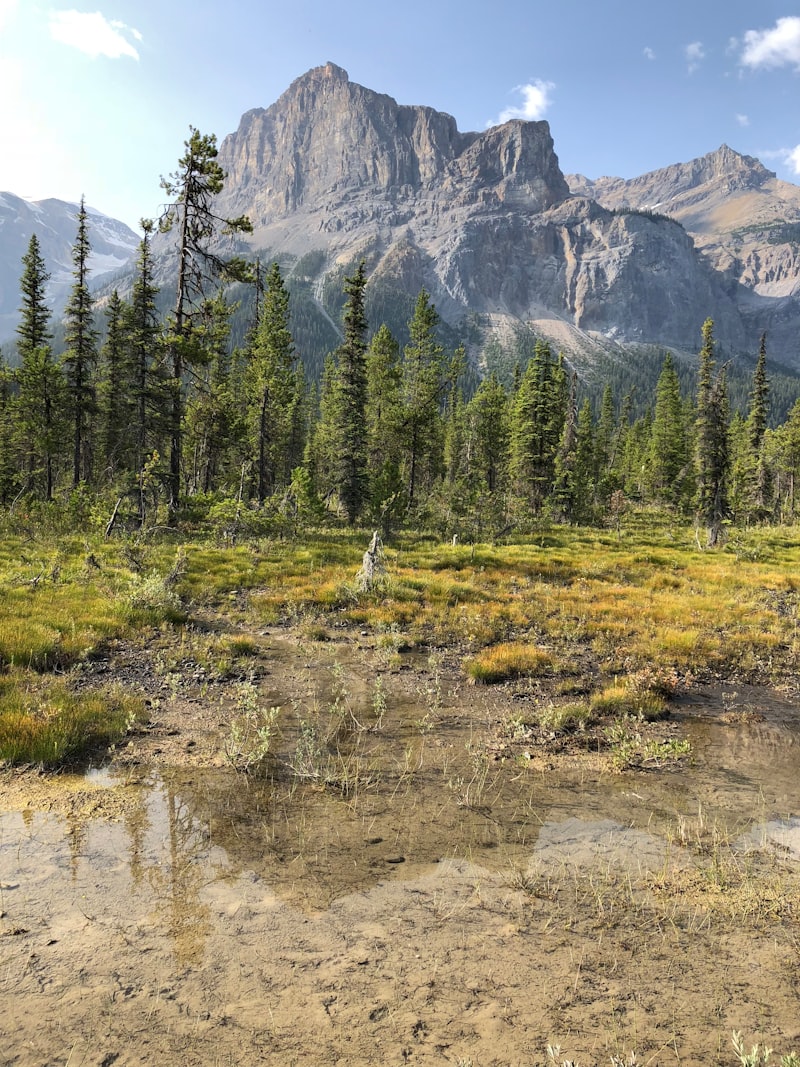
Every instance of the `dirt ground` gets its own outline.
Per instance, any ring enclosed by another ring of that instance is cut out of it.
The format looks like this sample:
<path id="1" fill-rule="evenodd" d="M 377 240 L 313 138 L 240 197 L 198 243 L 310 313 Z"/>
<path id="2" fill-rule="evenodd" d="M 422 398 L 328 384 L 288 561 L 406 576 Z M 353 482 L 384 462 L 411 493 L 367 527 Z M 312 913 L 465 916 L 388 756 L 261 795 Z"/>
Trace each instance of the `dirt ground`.
<path id="1" fill-rule="evenodd" d="M 662 736 L 691 736 L 696 757 L 691 765 L 613 775 L 599 738 L 582 738 L 567 750 L 498 727 L 547 695 L 532 682 L 493 689 L 466 685 L 455 661 L 416 654 L 391 658 L 362 635 L 324 644 L 284 633 L 259 635 L 259 654 L 238 674 L 217 680 L 189 655 L 165 668 L 156 649 L 114 648 L 86 670 L 86 685 L 111 674 L 139 687 L 149 702 L 149 721 L 107 757 L 98 773 L 50 776 L 5 770 L 0 782 L 0 1065 L 120 1065 L 395 1064 L 526 1065 L 546 1063 L 548 1043 L 583 1065 L 635 1057 L 640 1064 L 733 1064 L 732 1030 L 784 1052 L 800 1045 L 798 978 L 800 856 L 794 819 L 800 806 L 794 701 L 752 689 L 698 690 L 681 699 Z M 255 780 L 231 768 L 225 753 L 237 686 L 255 684 L 264 706 L 281 705 L 285 721 L 277 756 L 296 746 L 304 717 L 342 699 L 367 738 L 358 778 L 339 791 L 317 780 Z M 378 676 L 387 711 L 381 719 L 374 695 Z"/>

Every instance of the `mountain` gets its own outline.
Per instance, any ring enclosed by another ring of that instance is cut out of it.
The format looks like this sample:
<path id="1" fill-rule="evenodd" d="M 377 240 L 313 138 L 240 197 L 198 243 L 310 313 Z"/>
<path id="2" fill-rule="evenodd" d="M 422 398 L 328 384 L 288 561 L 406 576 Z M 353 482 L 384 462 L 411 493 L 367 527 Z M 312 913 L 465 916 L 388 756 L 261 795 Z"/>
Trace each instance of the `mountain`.
<path id="1" fill-rule="evenodd" d="M 723 147 L 705 157 L 633 179 L 564 177 L 548 123 L 514 120 L 481 132 L 460 132 L 453 117 L 425 106 L 400 105 L 393 98 L 351 82 L 345 70 L 330 62 L 299 77 L 271 106 L 250 110 L 220 145 L 219 161 L 228 176 L 215 208 L 221 216 L 249 215 L 255 230 L 242 244 L 224 247 L 281 263 L 292 297 L 292 326 L 297 345 L 312 375 L 319 373 L 324 355 L 338 344 L 343 277 L 363 256 L 368 268 L 367 313 L 374 327 L 384 320 L 401 340 L 419 288 L 428 289 L 453 342 L 464 341 L 474 367 L 502 367 L 507 377 L 529 350 L 531 335 L 542 336 L 567 353 L 586 380 L 630 367 L 656 376 L 666 347 L 695 359 L 703 320 L 713 316 L 721 357 L 755 356 L 761 331 L 768 330 L 770 359 L 800 369 L 800 188 L 777 180 L 759 161 Z M 17 307 L 21 258 L 35 224 L 61 293 L 69 291 L 75 206 L 47 200 L 35 206 L 4 193 L 0 207 L 0 317 Z M 93 281 L 134 254 L 138 238 L 124 226 L 94 215 L 91 236 L 95 253 L 109 258 L 96 264 Z M 163 306 L 169 306 L 175 270 L 174 234 L 154 237 Z M 249 321 L 248 293 L 239 290 L 243 305 L 234 324 L 234 339 L 241 339 Z"/>
<path id="2" fill-rule="evenodd" d="M 51 278 L 48 288 L 48 303 L 56 316 L 63 308 L 73 282 L 72 248 L 76 238 L 78 205 L 54 199 L 32 202 L 6 192 L 0 194 L 0 340 L 12 337 L 19 319 L 20 289 L 19 285 L 23 270 L 22 258 L 27 251 L 31 235 L 35 232 Z M 125 224 L 88 207 L 89 220 L 89 236 L 92 248 L 90 261 L 91 279 L 93 283 L 101 281 L 103 277 L 128 265 L 135 256 L 139 241 L 138 236 Z"/>
<path id="3" fill-rule="evenodd" d="M 251 246 L 289 266 L 299 264 L 307 290 L 326 314 L 325 299 L 346 269 L 365 256 L 377 305 L 392 317 L 425 285 L 445 321 L 457 328 L 470 323 L 473 352 L 478 358 L 489 336 L 509 341 L 522 326 L 552 338 L 560 348 L 580 347 L 585 361 L 618 343 L 665 346 L 696 352 L 701 323 L 712 314 L 721 346 L 733 353 L 758 347 L 743 316 L 735 282 L 699 251 L 680 222 L 643 212 L 617 211 L 590 195 L 574 195 L 561 171 L 548 124 L 515 120 L 482 132 L 460 133 L 452 117 L 427 107 L 399 105 L 390 97 L 352 83 L 345 71 L 331 63 L 302 75 L 270 108 L 247 111 L 237 130 L 221 142 L 219 160 L 228 176 L 218 209 L 228 215 L 248 214 L 255 227 Z"/>
<path id="4" fill-rule="evenodd" d="M 781 351 L 785 362 L 799 366 L 800 362 L 800 187 L 780 180 L 758 160 L 722 145 L 718 150 L 688 163 L 677 164 L 628 180 L 608 176 L 592 181 L 580 175 L 567 175 L 567 180 L 574 195 L 591 197 L 606 208 L 648 210 L 668 215 L 682 224 L 733 296 L 749 337 L 767 329 L 771 348 Z"/>

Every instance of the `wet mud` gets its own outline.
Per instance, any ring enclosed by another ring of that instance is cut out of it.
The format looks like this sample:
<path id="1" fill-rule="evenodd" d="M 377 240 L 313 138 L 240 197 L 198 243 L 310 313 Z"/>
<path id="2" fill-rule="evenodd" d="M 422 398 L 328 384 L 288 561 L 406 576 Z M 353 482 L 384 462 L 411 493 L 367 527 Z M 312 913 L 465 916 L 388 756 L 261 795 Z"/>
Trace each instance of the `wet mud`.
<path id="1" fill-rule="evenodd" d="M 692 762 L 656 770 L 613 773 L 601 747 L 583 742 L 561 753 L 534 751 L 497 727 L 540 695 L 524 683 L 501 690 L 466 685 L 452 663 L 422 655 L 393 658 L 359 642 L 323 644 L 267 635 L 249 674 L 215 681 L 185 667 L 166 678 L 138 653 L 120 648 L 114 668 L 138 677 L 151 702 L 149 722 L 89 773 L 53 776 L 6 771 L 0 779 L 0 1065 L 268 1064 L 539 1064 L 549 1043 L 585 1066 L 636 1053 L 639 1063 L 733 1064 L 732 1030 L 784 1052 L 800 1045 L 800 999 L 797 985 L 800 905 L 800 787 L 796 706 L 791 696 L 734 687 L 690 690 L 677 701 L 667 731 L 693 741 Z M 234 770 L 226 754 L 238 685 L 254 685 L 264 706 L 281 707 L 271 775 L 263 779 Z M 337 753 L 339 777 L 290 774 L 289 764 L 311 721 L 326 723 L 325 743 Z M 332 707 L 341 724 L 331 733 Z"/>

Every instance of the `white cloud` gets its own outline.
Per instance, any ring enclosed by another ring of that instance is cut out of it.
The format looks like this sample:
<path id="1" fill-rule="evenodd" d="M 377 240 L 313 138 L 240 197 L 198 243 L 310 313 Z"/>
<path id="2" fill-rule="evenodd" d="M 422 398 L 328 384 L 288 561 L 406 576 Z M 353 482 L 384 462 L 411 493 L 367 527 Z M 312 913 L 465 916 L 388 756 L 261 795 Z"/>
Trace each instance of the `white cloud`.
<path id="1" fill-rule="evenodd" d="M 489 126 L 502 124 L 513 119 L 520 119 L 528 121 L 534 121 L 542 119 L 551 103 L 551 94 L 556 85 L 550 81 L 536 80 L 531 83 L 515 87 L 514 92 L 522 94 L 523 102 L 520 106 L 507 108 L 503 110 L 497 120 L 486 123 Z"/>
<path id="2" fill-rule="evenodd" d="M 764 30 L 748 30 L 744 36 L 744 47 L 741 58 L 742 64 L 754 68 L 764 67 L 769 68 L 792 64 L 800 69 L 800 16 L 780 17 L 772 29 Z"/>
<path id="3" fill-rule="evenodd" d="M 67 11 L 51 11 L 49 24 L 51 36 L 56 40 L 79 50 L 94 58 L 101 56 L 114 59 L 126 56 L 138 60 L 140 55 L 127 37 L 132 37 L 138 41 L 142 40 L 141 34 L 136 30 L 118 21 L 108 21 L 101 12 L 87 13 L 69 10 Z"/>
<path id="4" fill-rule="evenodd" d="M 656 59 L 656 54 L 654 50 L 648 46 L 643 49 L 643 53 L 646 58 L 651 61 Z"/>
<path id="5" fill-rule="evenodd" d="M 748 116 L 744 114 L 737 113 L 735 117 L 737 124 L 742 127 L 746 127 L 750 125 L 750 121 Z"/>
<path id="6" fill-rule="evenodd" d="M 800 175 L 800 144 L 787 153 L 785 162 L 790 166 L 794 174 Z"/>
<path id="7" fill-rule="evenodd" d="M 697 69 L 700 63 L 705 57 L 706 53 L 702 42 L 696 41 L 685 46 L 684 53 L 688 64 L 688 68 L 690 73 Z"/>

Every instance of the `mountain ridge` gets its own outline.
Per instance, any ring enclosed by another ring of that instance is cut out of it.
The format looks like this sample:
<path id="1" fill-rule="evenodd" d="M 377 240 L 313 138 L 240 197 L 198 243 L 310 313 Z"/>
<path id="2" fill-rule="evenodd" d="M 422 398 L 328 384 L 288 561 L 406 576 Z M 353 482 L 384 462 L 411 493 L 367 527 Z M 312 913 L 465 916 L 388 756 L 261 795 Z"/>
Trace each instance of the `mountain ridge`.
<path id="1" fill-rule="evenodd" d="M 255 231 L 237 250 L 279 260 L 291 284 L 302 287 L 304 314 L 317 317 L 320 328 L 306 330 L 302 345 L 330 345 L 342 277 L 361 257 L 367 260 L 376 326 L 384 316 L 394 329 L 421 287 L 427 288 L 444 322 L 465 337 L 472 362 L 486 368 L 489 342 L 527 329 L 554 340 L 568 338 L 586 365 L 594 351 L 645 345 L 696 353 L 703 319 L 713 316 L 722 355 L 755 352 L 762 329 L 770 332 L 771 355 L 800 368 L 800 251 L 779 227 L 800 219 L 800 188 L 781 182 L 761 162 L 724 145 L 705 156 L 630 179 L 563 175 L 548 122 L 512 121 L 481 131 L 460 132 L 453 116 L 426 106 L 399 104 L 391 97 L 352 82 L 344 69 L 330 62 L 296 78 L 272 105 L 246 110 L 236 129 L 221 140 L 218 159 L 227 177 L 215 209 L 222 215 L 249 215 Z M 153 246 L 160 258 L 159 278 L 166 286 L 171 268 L 169 237 L 158 236 Z M 322 354 L 308 350 L 308 357 L 319 366 Z M 22 269 L 14 264 L 14 287 Z"/>

